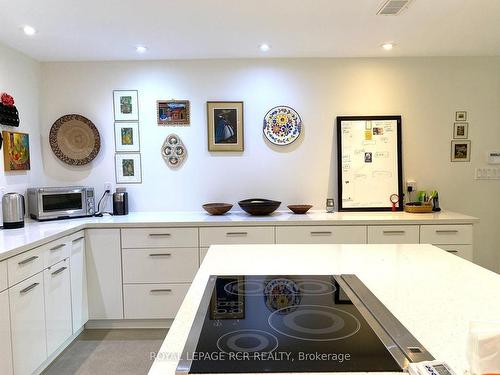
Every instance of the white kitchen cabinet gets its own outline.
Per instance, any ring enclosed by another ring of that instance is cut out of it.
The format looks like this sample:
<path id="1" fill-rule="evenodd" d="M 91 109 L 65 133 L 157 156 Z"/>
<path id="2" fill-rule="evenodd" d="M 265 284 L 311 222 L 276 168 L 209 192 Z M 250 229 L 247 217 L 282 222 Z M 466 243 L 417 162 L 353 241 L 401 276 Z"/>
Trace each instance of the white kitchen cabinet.
<path id="1" fill-rule="evenodd" d="M 446 244 L 472 244 L 473 236 L 473 229 L 472 225 L 421 225 L 420 230 L 420 243 L 435 244 L 435 245 Z"/>
<path id="2" fill-rule="evenodd" d="M 45 301 L 46 323 L 47 351 L 49 356 L 72 335 L 71 289 L 70 282 L 70 268 L 69 259 L 66 259 L 44 270 L 44 289 Z"/>
<path id="3" fill-rule="evenodd" d="M 66 243 L 67 239 L 65 236 L 65 238 L 55 241 L 41 247 L 44 261 L 44 268 L 49 267 L 69 257 L 70 253 L 70 243 Z"/>
<path id="4" fill-rule="evenodd" d="M 7 260 L 8 272 L 8 278 L 9 286 L 12 286 L 21 281 L 26 279 L 43 270 L 44 261 L 43 259 L 44 253 L 44 249 L 40 247 L 34 249 L 20 254 Z"/>
<path id="5" fill-rule="evenodd" d="M 183 300 L 189 289 L 190 284 L 172 284 L 130 284 L 124 285 L 124 310 L 126 319 L 173 319 L 181 305 Z"/>
<path id="6" fill-rule="evenodd" d="M 45 319 L 43 273 L 41 272 L 10 288 L 9 292 L 11 323 L 12 347 L 14 375 L 29 375 L 45 361 L 47 356 Z"/>
<path id="7" fill-rule="evenodd" d="M 274 227 L 211 227 L 207 228 L 200 228 L 200 247 L 208 247 L 212 245 L 241 244 L 275 244 Z"/>
<path id="8" fill-rule="evenodd" d="M 0 263 L 0 291 L 6 290 L 8 286 L 7 267 L 7 261 L 3 261 L 1 262 Z"/>
<path id="9" fill-rule="evenodd" d="M 198 256 L 198 247 L 194 248 L 167 248 L 145 249 L 122 249 L 123 269 L 123 279 L 124 283 L 158 283 L 181 282 L 191 282 L 197 272 L 199 263 Z"/>
<path id="10" fill-rule="evenodd" d="M 88 302 L 87 280 L 87 276 L 85 252 L 85 238 L 83 232 L 71 241 L 70 262 L 71 294 L 72 318 L 72 332 L 74 333 L 81 329 L 88 320 L 89 319 Z"/>
<path id="11" fill-rule="evenodd" d="M 6 290 L 0 293 L 0 373 L 3 375 L 11 375 L 13 372 L 12 358 L 11 335 L 8 291 Z"/>
<path id="12" fill-rule="evenodd" d="M 205 257 L 206 256 L 209 249 L 208 247 L 203 247 L 199 249 L 199 259 L 200 267 Z"/>
<path id="13" fill-rule="evenodd" d="M 89 319 L 123 319 L 122 273 L 121 260 L 120 233 L 120 229 L 88 229 L 86 239 L 86 260 L 89 312 Z"/>
<path id="14" fill-rule="evenodd" d="M 366 226 L 284 226 L 280 227 L 276 227 L 276 243 L 279 244 L 364 244 L 367 242 L 366 233 Z"/>
<path id="15" fill-rule="evenodd" d="M 144 248 L 179 247 L 198 247 L 198 228 L 126 228 L 122 230 L 122 248 Z"/>
<path id="16" fill-rule="evenodd" d="M 419 225 L 401 225 L 399 226 L 368 226 L 368 232 L 367 230 L 368 240 L 368 244 L 419 244 Z"/>
<path id="17" fill-rule="evenodd" d="M 473 260 L 473 249 L 472 245 L 435 245 L 438 247 L 450 253 L 472 262 Z"/>

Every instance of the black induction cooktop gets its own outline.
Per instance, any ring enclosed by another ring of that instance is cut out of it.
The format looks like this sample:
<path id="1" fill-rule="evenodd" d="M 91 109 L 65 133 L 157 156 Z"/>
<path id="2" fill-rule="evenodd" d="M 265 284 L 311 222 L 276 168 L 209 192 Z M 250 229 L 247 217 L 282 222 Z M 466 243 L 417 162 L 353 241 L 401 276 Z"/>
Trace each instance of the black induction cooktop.
<path id="1" fill-rule="evenodd" d="M 282 275 L 278 276 L 211 276 L 209 281 L 177 369 L 178 374 L 286 372 L 402 372 L 409 362 L 434 359 L 422 346 L 381 303 L 355 275 L 325 276 L 312 276 Z"/>

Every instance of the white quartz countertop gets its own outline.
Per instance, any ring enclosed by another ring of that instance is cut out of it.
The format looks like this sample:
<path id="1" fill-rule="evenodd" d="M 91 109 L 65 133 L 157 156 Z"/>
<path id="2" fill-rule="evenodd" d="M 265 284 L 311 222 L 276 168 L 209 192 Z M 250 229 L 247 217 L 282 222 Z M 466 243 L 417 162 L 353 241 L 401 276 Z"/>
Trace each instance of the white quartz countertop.
<path id="1" fill-rule="evenodd" d="M 204 260 L 150 370 L 149 375 L 173 375 L 183 348 L 208 279 L 210 275 L 253 275 L 356 274 L 377 297 L 426 348 L 437 359 L 446 361 L 458 375 L 463 375 L 467 369 L 466 344 L 469 322 L 473 320 L 500 320 L 500 276 L 465 260 L 430 245 L 228 245 L 224 246 L 212 246 Z"/>
<path id="2" fill-rule="evenodd" d="M 39 222 L 28 219 L 24 228 L 8 230 L 0 230 L 0 260 L 16 255 L 33 247 L 43 244 L 85 228 L 155 227 L 166 226 L 175 227 L 186 226 L 261 226 L 284 225 L 369 225 L 450 224 L 470 224 L 478 222 L 478 218 L 448 211 L 426 214 L 411 214 L 403 212 L 346 212 L 326 213 L 322 211 L 313 211 L 304 215 L 296 215 L 289 212 L 279 212 L 266 216 L 252 216 L 240 211 L 231 212 L 221 216 L 212 216 L 204 212 L 134 212 L 124 216 L 105 216 L 101 218 L 94 217 L 45 222 Z"/>

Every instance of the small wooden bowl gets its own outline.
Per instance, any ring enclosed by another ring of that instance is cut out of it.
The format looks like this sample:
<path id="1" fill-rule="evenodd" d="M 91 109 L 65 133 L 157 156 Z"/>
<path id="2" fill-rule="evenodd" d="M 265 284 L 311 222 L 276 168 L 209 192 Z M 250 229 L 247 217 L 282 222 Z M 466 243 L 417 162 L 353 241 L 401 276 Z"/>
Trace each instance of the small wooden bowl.
<path id="1" fill-rule="evenodd" d="M 308 210 L 314 206 L 310 205 L 288 205 L 287 207 L 295 214 L 303 214 L 307 213 Z"/>
<path id="2" fill-rule="evenodd" d="M 410 213 L 431 213 L 432 211 L 433 205 L 429 203 L 416 202 L 412 202 L 404 205 L 404 211 Z"/>
<path id="3" fill-rule="evenodd" d="M 222 215 L 228 212 L 233 206 L 232 204 L 222 203 L 207 203 L 209 204 L 205 204 L 202 206 L 209 214 L 214 215 Z"/>

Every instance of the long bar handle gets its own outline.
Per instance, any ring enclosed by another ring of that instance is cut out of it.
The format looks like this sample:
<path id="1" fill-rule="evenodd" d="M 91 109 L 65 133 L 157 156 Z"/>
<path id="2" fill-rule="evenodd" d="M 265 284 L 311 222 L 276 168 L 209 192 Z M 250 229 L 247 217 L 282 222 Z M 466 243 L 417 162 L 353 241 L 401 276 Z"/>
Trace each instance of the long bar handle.
<path id="1" fill-rule="evenodd" d="M 458 233 L 458 230 L 437 230 L 434 232 L 438 233 L 447 234 Z"/>
<path id="2" fill-rule="evenodd" d="M 150 233 L 149 236 L 152 237 L 171 237 L 171 234 L 169 233 Z"/>
<path id="3" fill-rule="evenodd" d="M 248 232 L 228 232 L 227 231 L 226 236 L 247 236 L 248 234 Z"/>
<path id="4" fill-rule="evenodd" d="M 172 292 L 172 289 L 154 289 L 150 290 L 151 293 L 164 292 Z"/>
<path id="5" fill-rule="evenodd" d="M 64 247 L 65 245 L 66 244 L 61 244 L 59 245 L 54 247 L 49 250 L 51 251 L 55 251 L 60 249 Z"/>
<path id="6" fill-rule="evenodd" d="M 20 294 L 23 294 L 28 292 L 33 289 L 40 284 L 38 283 L 34 283 L 29 286 L 25 288 L 20 291 Z"/>
<path id="7" fill-rule="evenodd" d="M 167 257 L 173 255 L 170 253 L 156 253 L 152 254 L 149 254 L 150 257 L 163 257 L 163 256 Z"/>
<path id="8" fill-rule="evenodd" d="M 77 238 L 72 241 L 73 243 L 83 239 L 85 238 L 85 236 L 81 236 Z"/>
<path id="9" fill-rule="evenodd" d="M 56 275 L 62 272 L 68 268 L 64 266 L 65 267 L 62 267 L 55 271 L 50 274 L 52 275 Z"/>
<path id="10" fill-rule="evenodd" d="M 18 265 L 24 265 L 33 261 L 39 258 L 38 256 L 34 256 L 30 257 L 26 259 L 19 262 L 18 261 Z"/>
<path id="11" fill-rule="evenodd" d="M 447 252 L 452 253 L 458 253 L 458 250 L 446 250 Z"/>
<path id="12" fill-rule="evenodd" d="M 330 235 L 333 233 L 330 231 L 313 231 L 309 233 L 313 236 L 319 236 Z"/>
<path id="13" fill-rule="evenodd" d="M 383 234 L 404 234 L 407 232 L 404 230 L 385 230 L 384 229 Z"/>

